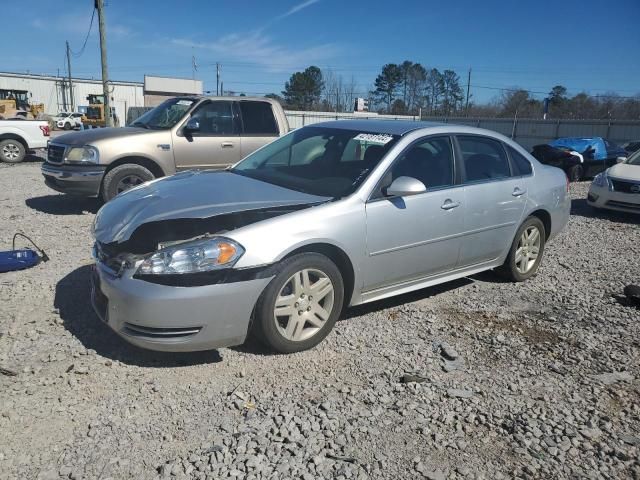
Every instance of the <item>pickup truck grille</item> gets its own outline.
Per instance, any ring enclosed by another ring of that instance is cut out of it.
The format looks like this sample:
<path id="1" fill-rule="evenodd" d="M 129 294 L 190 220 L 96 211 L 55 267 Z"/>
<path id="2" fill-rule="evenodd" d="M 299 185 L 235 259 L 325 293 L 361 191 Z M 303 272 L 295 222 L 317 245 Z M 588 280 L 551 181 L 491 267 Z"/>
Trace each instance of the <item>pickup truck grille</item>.
<path id="1" fill-rule="evenodd" d="M 48 144 L 47 163 L 57 164 L 61 164 L 64 159 L 65 147 L 52 144 Z"/>
<path id="2" fill-rule="evenodd" d="M 640 182 L 622 181 L 623 180 L 610 179 L 613 186 L 614 191 L 628 193 L 640 193 Z"/>

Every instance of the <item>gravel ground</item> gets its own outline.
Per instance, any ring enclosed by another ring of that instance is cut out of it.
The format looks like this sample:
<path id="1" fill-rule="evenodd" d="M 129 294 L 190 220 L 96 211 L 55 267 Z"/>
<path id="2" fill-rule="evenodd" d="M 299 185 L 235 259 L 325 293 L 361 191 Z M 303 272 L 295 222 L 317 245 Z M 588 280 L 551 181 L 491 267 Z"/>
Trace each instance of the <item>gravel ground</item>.
<path id="1" fill-rule="evenodd" d="M 0 375 L 0 479 L 177 478 L 413 479 L 504 478 L 640 478 L 640 311 L 616 297 L 627 284 L 640 278 L 640 218 L 591 211 L 584 202 L 588 183 L 573 185 L 574 211 L 567 229 L 549 245 L 538 277 L 522 284 L 503 283 L 492 272 L 347 311 L 328 338 L 314 350 L 289 356 L 271 355 L 253 341 L 242 347 L 190 354 L 158 354 L 127 345 L 96 319 L 89 306 L 90 228 L 97 204 L 56 194 L 44 187 L 36 158 L 18 166 L 0 165 L 0 245 L 8 249 L 13 231 L 24 230 L 46 250 L 52 261 L 23 272 L 0 274 L 0 367 L 14 371 L 16 376 Z"/>

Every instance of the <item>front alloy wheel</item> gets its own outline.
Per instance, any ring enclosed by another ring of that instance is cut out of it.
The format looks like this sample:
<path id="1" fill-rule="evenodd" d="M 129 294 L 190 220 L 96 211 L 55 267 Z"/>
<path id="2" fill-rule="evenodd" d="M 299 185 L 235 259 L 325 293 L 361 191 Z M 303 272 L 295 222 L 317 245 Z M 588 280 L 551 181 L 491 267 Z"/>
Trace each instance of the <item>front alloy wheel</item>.
<path id="1" fill-rule="evenodd" d="M 282 336 L 288 340 L 295 341 L 301 341 L 309 339 L 320 331 L 329 319 L 334 303 L 334 290 L 332 282 L 324 272 L 314 269 L 304 269 L 291 276 L 281 290 L 275 302 L 274 317 L 276 327 Z"/>
<path id="2" fill-rule="evenodd" d="M 282 261 L 277 267 L 277 273 L 263 292 L 256 304 L 253 321 L 253 330 L 261 341 L 274 350 L 283 353 L 292 353 L 312 348 L 323 340 L 332 329 L 342 310 L 344 295 L 344 284 L 340 270 L 329 258 L 321 254 L 308 252 L 295 255 Z"/>

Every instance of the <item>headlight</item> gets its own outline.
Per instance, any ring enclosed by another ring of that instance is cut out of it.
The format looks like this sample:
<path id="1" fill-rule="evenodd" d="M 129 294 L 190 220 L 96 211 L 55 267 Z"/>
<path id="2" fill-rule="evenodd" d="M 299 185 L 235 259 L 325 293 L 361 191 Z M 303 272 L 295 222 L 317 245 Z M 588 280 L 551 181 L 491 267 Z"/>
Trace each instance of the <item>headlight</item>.
<path id="1" fill-rule="evenodd" d="M 604 172 L 600 173 L 594 178 L 593 183 L 596 186 L 601 187 L 605 187 L 607 182 L 605 176 Z"/>
<path id="2" fill-rule="evenodd" d="M 603 188 L 607 188 L 612 191 L 613 189 L 613 185 L 612 185 L 608 176 L 605 171 L 595 176 L 593 181 L 593 185 Z"/>
<path id="3" fill-rule="evenodd" d="M 82 147 L 73 147 L 69 149 L 66 155 L 66 163 L 77 163 L 81 164 L 85 163 L 96 164 L 99 162 L 99 156 L 98 151 L 96 148 L 89 146 Z"/>
<path id="4" fill-rule="evenodd" d="M 244 248 L 232 240 L 220 237 L 215 237 L 175 244 L 162 248 L 144 260 L 137 270 L 137 274 L 183 274 L 210 271 L 233 266 L 244 252 Z"/>

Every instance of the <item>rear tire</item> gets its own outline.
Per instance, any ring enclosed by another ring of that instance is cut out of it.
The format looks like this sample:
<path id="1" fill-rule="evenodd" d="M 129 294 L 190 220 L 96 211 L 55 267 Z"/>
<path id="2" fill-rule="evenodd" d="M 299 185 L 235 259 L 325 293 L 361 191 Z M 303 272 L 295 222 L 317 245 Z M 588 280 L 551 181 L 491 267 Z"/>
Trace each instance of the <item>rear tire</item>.
<path id="1" fill-rule="evenodd" d="M 313 348 L 328 335 L 341 313 L 344 299 L 344 283 L 338 267 L 326 256 L 316 253 L 303 253 L 291 257 L 280 263 L 278 272 L 263 292 L 257 302 L 254 313 L 253 330 L 260 341 L 270 348 L 281 353 L 293 353 Z"/>
<path id="2" fill-rule="evenodd" d="M 17 140 L 11 139 L 0 141 L 0 160 L 7 163 L 19 163 L 24 159 L 26 152 L 24 145 Z"/>
<path id="3" fill-rule="evenodd" d="M 155 179 L 153 173 L 143 166 L 135 164 L 125 164 L 116 167 L 109 171 L 105 176 L 102 183 L 101 196 L 104 202 L 108 202 L 120 193 L 143 183 Z"/>
<path id="4" fill-rule="evenodd" d="M 518 230 L 513 241 L 510 251 L 504 263 L 497 271 L 506 278 L 514 282 L 522 282 L 534 276 L 537 272 L 543 256 L 546 237 L 546 232 L 543 222 L 538 218 L 534 216 L 530 216 L 523 223 Z"/>
<path id="5" fill-rule="evenodd" d="M 584 170 L 582 166 L 580 165 L 574 165 L 568 169 L 567 174 L 568 177 L 570 182 L 577 182 L 581 181 L 584 175 Z"/>

